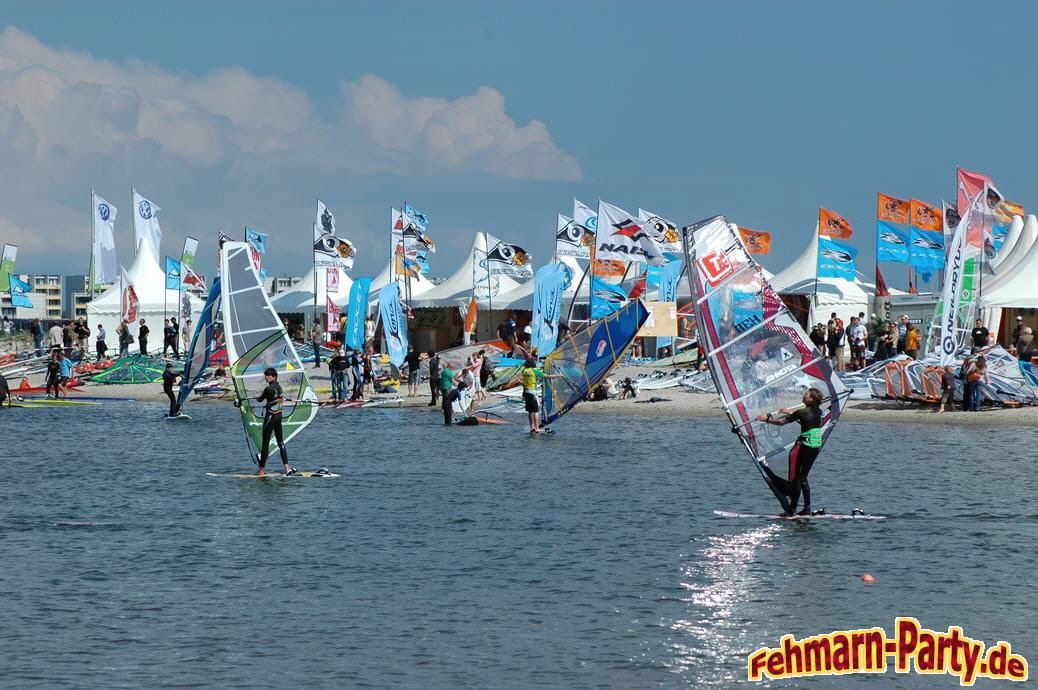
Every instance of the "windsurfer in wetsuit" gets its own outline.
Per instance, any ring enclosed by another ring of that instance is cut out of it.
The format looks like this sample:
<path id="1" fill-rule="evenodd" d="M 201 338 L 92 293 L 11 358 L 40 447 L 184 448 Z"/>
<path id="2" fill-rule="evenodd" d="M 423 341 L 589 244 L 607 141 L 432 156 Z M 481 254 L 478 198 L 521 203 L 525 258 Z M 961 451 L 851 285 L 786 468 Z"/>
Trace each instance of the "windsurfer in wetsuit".
<path id="1" fill-rule="evenodd" d="M 822 394 L 817 388 L 810 388 L 804 394 L 803 399 L 804 407 L 792 411 L 786 407 L 777 411 L 783 416 L 777 417 L 770 413 L 766 415 L 758 415 L 757 421 L 779 426 L 795 422 L 800 424 L 801 432 L 789 453 L 789 479 L 782 479 L 764 464 L 764 470 L 777 488 L 788 497 L 788 507 L 784 516 L 793 516 L 801 493 L 803 493 L 804 507 L 798 514 L 804 516 L 811 515 L 811 502 L 808 475 L 822 445 L 822 414 L 820 406 L 823 398 Z"/>
<path id="2" fill-rule="evenodd" d="M 255 401 L 265 402 L 265 412 L 262 430 L 261 452 L 258 462 L 259 468 L 256 475 L 265 476 L 265 466 L 268 456 L 270 443 L 272 436 L 276 441 L 285 470 L 286 475 L 294 473 L 294 469 L 289 466 L 287 451 L 284 444 L 282 424 L 282 417 L 284 397 L 282 388 L 277 381 L 278 374 L 274 368 L 268 368 L 263 372 L 267 385 Z"/>
<path id="3" fill-rule="evenodd" d="M 170 406 L 166 417 L 173 418 L 179 416 L 179 407 L 177 404 L 176 397 L 173 391 L 173 386 L 178 383 L 179 375 L 174 372 L 172 363 L 167 363 L 162 377 L 163 383 L 163 391 L 170 401 Z"/>

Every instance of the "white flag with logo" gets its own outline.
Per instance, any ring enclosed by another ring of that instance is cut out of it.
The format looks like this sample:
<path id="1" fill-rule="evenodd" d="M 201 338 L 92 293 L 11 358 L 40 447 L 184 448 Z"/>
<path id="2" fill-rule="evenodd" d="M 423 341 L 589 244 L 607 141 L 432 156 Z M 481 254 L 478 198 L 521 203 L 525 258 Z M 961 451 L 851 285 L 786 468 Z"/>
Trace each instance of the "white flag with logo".
<path id="1" fill-rule="evenodd" d="M 161 264 L 160 247 L 162 234 L 156 213 L 162 209 L 135 191 L 132 194 L 134 209 L 134 226 L 136 251 L 140 253 L 142 243 L 147 242 L 157 264 Z"/>
<path id="2" fill-rule="evenodd" d="M 663 252 L 677 254 L 683 251 L 678 229 L 674 223 L 652 212 L 640 208 L 638 212 L 639 222 L 657 242 Z"/>
<path id="3" fill-rule="evenodd" d="M 591 248 L 594 242 L 594 233 L 576 221 L 558 213 L 557 220 L 556 243 L 556 256 L 568 256 L 586 260 L 590 258 Z"/>
<path id="4" fill-rule="evenodd" d="M 534 276 L 530 254 L 525 250 L 517 245 L 506 243 L 485 232 L 487 250 L 486 263 L 490 275 L 506 275 L 517 278 L 526 278 Z"/>
<path id="5" fill-rule="evenodd" d="M 114 224 L 118 210 L 102 198 L 94 194 L 92 198 L 93 206 L 93 232 L 94 278 L 95 282 L 113 283 L 119 278 L 114 235 Z"/>
<path id="6" fill-rule="evenodd" d="M 643 228 L 635 216 L 620 208 L 603 201 L 599 201 L 598 230 L 596 237 L 596 260 L 619 260 L 627 263 L 644 262 L 653 265 L 662 265 L 666 262 L 660 246 L 647 229 Z"/>
<path id="7" fill-rule="evenodd" d="M 317 207 L 316 224 L 324 233 L 335 234 L 335 221 L 334 216 L 323 202 L 317 199 Z"/>
<path id="8" fill-rule="evenodd" d="M 574 208 L 573 221 L 589 230 L 592 234 L 596 234 L 598 226 L 598 212 L 574 198 Z"/>

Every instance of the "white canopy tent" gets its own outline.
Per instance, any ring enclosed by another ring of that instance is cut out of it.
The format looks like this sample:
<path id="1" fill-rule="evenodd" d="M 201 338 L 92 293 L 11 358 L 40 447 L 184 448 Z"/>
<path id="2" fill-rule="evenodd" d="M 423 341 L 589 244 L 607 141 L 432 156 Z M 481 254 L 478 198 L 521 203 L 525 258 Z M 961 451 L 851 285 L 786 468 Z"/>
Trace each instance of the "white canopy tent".
<path id="1" fill-rule="evenodd" d="M 163 341 L 163 319 L 171 317 L 180 318 L 182 300 L 187 300 L 190 306 L 191 322 L 195 322 L 203 306 L 203 301 L 187 292 L 165 289 L 165 272 L 155 259 L 155 252 L 146 238 L 141 240 L 133 265 L 126 271 L 139 301 L 137 320 L 144 319 L 150 331 L 148 346 L 149 352 L 161 352 Z M 106 343 L 112 351 L 118 352 L 118 340 L 115 332 L 122 320 L 122 281 L 117 281 L 113 286 L 87 304 L 87 320 L 95 337 L 98 326 L 103 325 L 106 333 Z M 131 346 L 131 351 L 139 351 L 139 323 L 130 324 L 130 331 L 136 340 Z M 178 338 L 178 346 L 182 345 L 183 340 Z M 181 328 L 189 325 L 181 322 Z"/>
<path id="2" fill-rule="evenodd" d="M 1033 215 L 1029 215 L 1024 225 L 1024 232 L 1017 246 L 1028 245 L 1026 253 L 1019 257 L 1011 269 L 1005 272 L 999 271 L 995 277 L 986 279 L 982 286 L 980 305 L 985 308 L 998 307 L 1015 307 L 1038 308 L 1038 289 L 1036 281 L 1038 274 L 1038 242 L 1034 241 L 1038 234 L 1038 219 Z"/>
<path id="3" fill-rule="evenodd" d="M 371 302 L 377 301 L 377 292 L 394 278 L 393 271 L 393 264 L 395 259 L 391 259 L 377 276 L 373 278 L 371 286 Z M 435 284 L 423 275 L 419 275 L 410 279 L 410 290 L 412 298 L 426 293 L 435 287 Z M 402 283 L 404 278 L 398 278 Z"/>
<path id="4" fill-rule="evenodd" d="M 478 256 L 487 256 L 486 233 L 478 232 L 475 236 L 472 247 L 465 259 L 454 273 L 441 283 L 417 296 L 412 288 L 411 306 L 416 308 L 467 307 L 474 294 L 474 280 L 476 273 L 474 269 Z M 498 295 L 504 295 L 524 284 L 508 276 L 498 274 L 489 277 L 492 287 L 489 297 L 485 288 L 487 280 L 484 273 L 483 283 L 484 289 L 475 291 L 478 308 L 498 308 Z"/>
<path id="5" fill-rule="evenodd" d="M 334 303 L 342 308 L 348 305 L 350 291 L 353 281 L 340 267 L 312 267 L 309 272 L 295 285 L 272 298 L 271 302 L 276 312 L 283 314 L 298 313 L 313 314 L 315 310 L 314 288 L 316 275 L 316 289 L 317 293 L 316 306 L 316 312 L 324 312 L 327 307 L 327 279 L 325 271 L 336 271 L 339 277 L 338 291 L 332 295 Z"/>

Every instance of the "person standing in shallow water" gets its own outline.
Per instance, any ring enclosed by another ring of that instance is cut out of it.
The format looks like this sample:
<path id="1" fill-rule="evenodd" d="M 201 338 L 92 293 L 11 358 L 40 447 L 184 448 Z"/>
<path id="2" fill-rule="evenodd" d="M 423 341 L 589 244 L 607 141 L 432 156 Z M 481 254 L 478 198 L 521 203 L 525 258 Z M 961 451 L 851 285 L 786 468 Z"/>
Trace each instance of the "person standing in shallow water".
<path id="1" fill-rule="evenodd" d="M 174 385 L 178 383 L 180 377 L 174 372 L 172 363 L 167 363 L 162 377 L 163 383 L 163 391 L 170 402 L 169 410 L 166 416 L 171 418 L 179 415 L 179 410 L 173 390 Z"/>
<path id="2" fill-rule="evenodd" d="M 540 424 L 539 404 L 537 397 L 538 380 L 560 378 L 560 374 L 546 374 L 537 367 L 536 360 L 531 356 L 527 356 L 521 375 L 522 380 L 524 408 L 528 414 L 531 435 L 543 433 Z"/>
<path id="3" fill-rule="evenodd" d="M 777 412 L 783 416 L 777 417 L 772 413 L 756 417 L 757 421 L 772 425 L 781 426 L 794 422 L 800 423 L 801 432 L 789 453 L 789 464 L 788 479 L 784 479 L 773 472 L 767 465 L 762 466 L 772 482 L 788 499 L 788 507 L 783 515 L 790 517 L 796 514 L 804 516 L 811 515 L 811 498 L 808 475 L 820 451 L 823 442 L 821 404 L 823 397 L 821 392 L 815 388 L 811 388 L 804 392 L 803 400 L 804 406 L 794 411 L 784 407 Z M 796 513 L 796 506 L 802 493 L 805 505 L 800 512 Z"/>

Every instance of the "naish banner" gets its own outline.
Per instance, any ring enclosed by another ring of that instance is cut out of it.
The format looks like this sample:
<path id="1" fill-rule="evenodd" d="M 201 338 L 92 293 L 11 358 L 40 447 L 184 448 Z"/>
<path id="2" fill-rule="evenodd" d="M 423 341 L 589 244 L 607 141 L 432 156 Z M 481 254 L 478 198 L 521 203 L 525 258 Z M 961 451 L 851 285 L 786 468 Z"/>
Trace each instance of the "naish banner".
<path id="1" fill-rule="evenodd" d="M 940 366 L 954 365 L 960 345 L 960 335 L 965 335 L 965 330 L 960 334 L 957 323 L 963 289 L 968 230 L 973 209 L 967 207 L 956 228 L 948 258 L 940 306 Z"/>
<path id="2" fill-rule="evenodd" d="M 344 341 L 348 346 L 358 350 L 363 347 L 365 338 L 365 322 L 372 278 L 368 277 L 362 277 L 354 281 L 350 291 L 349 302 L 347 312 L 347 324 L 346 331 L 343 335 Z M 397 285 L 393 281 L 390 285 Z"/>
<path id="3" fill-rule="evenodd" d="M 557 218 L 556 243 L 556 256 L 568 256 L 589 261 L 595 236 L 593 232 L 569 217 L 558 213 Z"/>
<path id="4" fill-rule="evenodd" d="M 486 261 L 486 267 L 491 275 L 506 275 L 517 278 L 528 278 L 533 276 L 532 261 L 530 254 L 520 246 L 504 242 L 488 233 L 484 233 L 487 248 Z"/>
<path id="5" fill-rule="evenodd" d="M 117 214 L 117 209 L 99 196 L 92 194 L 93 224 L 94 282 L 113 283 L 118 279 L 118 267 L 114 235 L 114 224 Z"/>
<path id="6" fill-rule="evenodd" d="M 548 264 L 535 271 L 534 297 L 531 321 L 531 345 L 535 351 L 545 355 L 555 349 L 558 338 L 558 329 L 564 292 L 572 280 L 570 269 L 563 264 Z"/>
<path id="7" fill-rule="evenodd" d="M 641 261 L 649 264 L 660 265 L 666 262 L 660 243 L 664 235 L 654 236 L 652 228 L 643 228 L 635 216 L 620 208 L 600 200 L 598 218 L 599 230 L 596 235 L 595 258 L 605 260 L 618 260 L 630 263 Z"/>
<path id="8" fill-rule="evenodd" d="M 407 327 L 400 300 L 399 283 L 391 282 L 379 290 L 379 301 L 381 318 L 384 334 L 391 363 L 398 367 L 403 363 L 407 352 L 408 342 Z"/>

